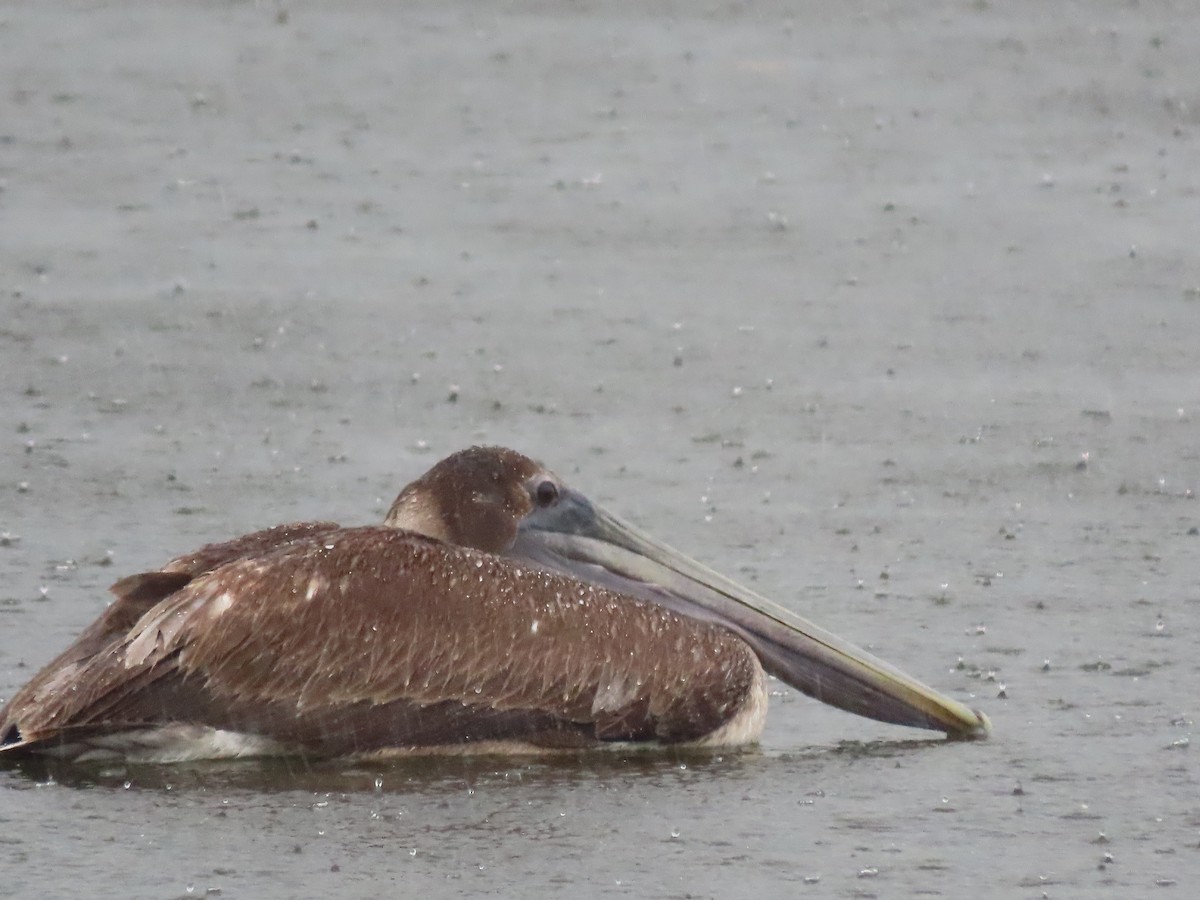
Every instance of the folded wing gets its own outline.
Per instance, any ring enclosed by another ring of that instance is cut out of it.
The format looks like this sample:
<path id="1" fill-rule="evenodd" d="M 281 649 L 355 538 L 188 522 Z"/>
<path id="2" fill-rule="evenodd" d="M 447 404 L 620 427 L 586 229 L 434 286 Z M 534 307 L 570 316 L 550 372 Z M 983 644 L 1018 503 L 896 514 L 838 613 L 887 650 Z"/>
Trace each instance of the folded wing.
<path id="1" fill-rule="evenodd" d="M 329 755 L 510 739 L 546 746 L 581 746 L 613 740 L 687 741 L 705 736 L 738 713 L 757 684 L 759 666 L 748 646 L 722 627 L 685 618 L 662 608 L 559 575 L 383 526 L 349 529 L 318 523 L 260 532 L 174 561 L 158 573 L 148 573 L 117 583 L 118 602 L 82 638 L 18 694 L 0 716 L 0 752 L 181 724 L 242 732 L 274 741 L 300 752 Z"/>

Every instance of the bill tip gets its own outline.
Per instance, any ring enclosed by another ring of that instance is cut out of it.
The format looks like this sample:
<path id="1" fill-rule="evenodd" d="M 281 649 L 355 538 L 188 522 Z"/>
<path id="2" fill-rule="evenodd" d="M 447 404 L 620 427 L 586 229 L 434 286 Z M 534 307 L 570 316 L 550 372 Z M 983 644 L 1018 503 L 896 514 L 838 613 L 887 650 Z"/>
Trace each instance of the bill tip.
<path id="1" fill-rule="evenodd" d="M 988 716 L 979 709 L 970 709 L 975 721 L 957 732 L 948 734 L 950 738 L 958 740 L 980 740 L 987 739 L 992 733 L 992 724 Z"/>

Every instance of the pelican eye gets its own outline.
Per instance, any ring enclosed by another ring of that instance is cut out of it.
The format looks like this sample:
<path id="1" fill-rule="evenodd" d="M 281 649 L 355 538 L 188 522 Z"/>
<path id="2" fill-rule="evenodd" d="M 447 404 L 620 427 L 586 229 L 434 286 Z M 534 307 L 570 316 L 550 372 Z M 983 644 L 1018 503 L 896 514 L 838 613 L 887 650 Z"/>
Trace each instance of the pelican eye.
<path id="1" fill-rule="evenodd" d="M 534 497 L 538 506 L 543 508 L 551 506 L 558 501 L 560 493 L 557 484 L 551 480 L 545 479 L 538 483 L 534 492 Z"/>

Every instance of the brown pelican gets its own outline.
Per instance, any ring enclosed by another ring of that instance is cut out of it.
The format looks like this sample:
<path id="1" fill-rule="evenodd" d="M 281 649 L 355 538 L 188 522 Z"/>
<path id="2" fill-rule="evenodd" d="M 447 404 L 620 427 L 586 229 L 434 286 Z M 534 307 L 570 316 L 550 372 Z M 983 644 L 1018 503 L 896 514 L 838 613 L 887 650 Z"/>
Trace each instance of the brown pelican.
<path id="1" fill-rule="evenodd" d="M 620 742 L 733 746 L 757 741 L 766 713 L 765 671 L 823 702 L 879 720 L 969 737 L 986 735 L 988 719 L 785 609 L 739 586 L 607 513 L 532 460 L 503 448 L 472 448 L 446 458 L 401 491 L 382 526 L 343 527 L 327 522 L 283 525 L 210 546 L 114 584 L 115 603 L 0 710 L 0 757 L 35 751 L 79 761 L 118 758 L 159 761 L 251 755 L 343 755 L 585 748 Z"/>

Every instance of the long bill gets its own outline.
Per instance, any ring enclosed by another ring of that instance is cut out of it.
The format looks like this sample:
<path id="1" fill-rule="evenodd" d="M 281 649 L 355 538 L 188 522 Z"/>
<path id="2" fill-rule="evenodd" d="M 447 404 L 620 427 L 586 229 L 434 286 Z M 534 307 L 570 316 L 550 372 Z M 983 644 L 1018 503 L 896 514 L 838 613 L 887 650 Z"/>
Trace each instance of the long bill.
<path id="1" fill-rule="evenodd" d="M 850 712 L 889 723 L 941 731 L 954 738 L 981 738 L 991 731 L 987 716 L 932 689 L 880 659 L 781 606 L 741 586 L 599 508 L 578 493 L 565 489 L 558 505 L 532 513 L 522 521 L 517 541 L 510 553 L 639 598 L 664 605 L 684 615 L 716 622 L 738 633 L 755 649 L 766 671 L 813 698 Z"/>

